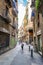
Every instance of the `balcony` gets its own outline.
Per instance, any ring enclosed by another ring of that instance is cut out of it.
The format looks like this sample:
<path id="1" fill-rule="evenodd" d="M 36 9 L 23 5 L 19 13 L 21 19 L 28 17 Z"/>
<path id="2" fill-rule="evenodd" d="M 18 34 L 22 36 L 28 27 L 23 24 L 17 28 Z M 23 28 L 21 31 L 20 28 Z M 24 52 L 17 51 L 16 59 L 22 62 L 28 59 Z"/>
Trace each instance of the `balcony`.
<path id="1" fill-rule="evenodd" d="M 43 15 L 43 0 L 39 0 L 39 5 L 37 7 L 38 12 L 41 13 L 42 13 L 42 17 Z"/>
<path id="2" fill-rule="evenodd" d="M 5 33 L 10 34 L 10 32 L 6 29 L 2 27 L 0 27 L 0 31 Z"/>
<path id="3" fill-rule="evenodd" d="M 15 2 L 18 0 L 13 0 L 11 1 L 13 9 L 15 12 L 16 13 L 18 13 L 17 3 Z"/>
<path id="4" fill-rule="evenodd" d="M 11 5 L 11 1 L 9 0 L 5 0 L 6 5 L 9 7 L 13 6 Z"/>
<path id="5" fill-rule="evenodd" d="M 7 17 L 1 16 L 0 14 L 0 18 L 6 22 L 6 23 L 10 23 L 10 19 Z"/>
<path id="6" fill-rule="evenodd" d="M 31 6 L 29 7 L 35 7 L 35 0 L 32 0 Z"/>
<path id="7" fill-rule="evenodd" d="M 3 10 L 3 11 L 1 15 L 0 16 L 6 23 L 10 23 L 11 21 L 11 19 L 10 19 L 8 10 L 4 9 Z"/>
<path id="8" fill-rule="evenodd" d="M 16 17 L 17 17 L 17 13 L 15 9 L 16 8 L 12 9 L 12 14 Z"/>

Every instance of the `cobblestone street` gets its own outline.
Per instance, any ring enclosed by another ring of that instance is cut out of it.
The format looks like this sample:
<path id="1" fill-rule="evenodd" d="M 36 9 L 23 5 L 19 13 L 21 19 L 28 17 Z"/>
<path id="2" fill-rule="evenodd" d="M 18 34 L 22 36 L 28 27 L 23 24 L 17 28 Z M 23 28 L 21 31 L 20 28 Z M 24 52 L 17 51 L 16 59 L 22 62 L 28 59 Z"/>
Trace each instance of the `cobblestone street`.
<path id="1" fill-rule="evenodd" d="M 23 52 L 22 53 L 21 46 L 19 45 L 17 45 L 15 49 L 13 49 L 10 51 L 9 51 L 6 53 L 0 56 L 0 65 L 43 65 L 43 60 L 39 54 L 35 53 L 34 54 L 32 59 L 29 51 L 28 48 L 28 47 L 25 43 L 24 48 Z"/>
<path id="2" fill-rule="evenodd" d="M 43 0 L 0 0 L 0 65 L 43 65 Z"/>

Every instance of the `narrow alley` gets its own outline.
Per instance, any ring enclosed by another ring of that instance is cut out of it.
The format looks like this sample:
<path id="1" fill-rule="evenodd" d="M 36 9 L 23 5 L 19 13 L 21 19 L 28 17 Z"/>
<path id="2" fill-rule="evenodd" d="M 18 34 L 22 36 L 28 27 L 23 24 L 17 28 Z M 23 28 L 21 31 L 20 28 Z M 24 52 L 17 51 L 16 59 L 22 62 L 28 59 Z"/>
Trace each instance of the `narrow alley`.
<path id="1" fill-rule="evenodd" d="M 38 54 L 34 52 L 33 57 L 34 58 L 31 57 L 28 47 L 28 45 L 24 44 L 24 50 L 22 52 L 21 48 L 21 44 L 17 44 L 17 46 L 13 49 L 12 50 L 7 52 L 7 53 L 2 54 L 0 57 L 0 65 L 43 65 L 43 61 L 42 57 Z"/>
<path id="2" fill-rule="evenodd" d="M 43 0 L 0 0 L 0 65 L 43 65 Z"/>

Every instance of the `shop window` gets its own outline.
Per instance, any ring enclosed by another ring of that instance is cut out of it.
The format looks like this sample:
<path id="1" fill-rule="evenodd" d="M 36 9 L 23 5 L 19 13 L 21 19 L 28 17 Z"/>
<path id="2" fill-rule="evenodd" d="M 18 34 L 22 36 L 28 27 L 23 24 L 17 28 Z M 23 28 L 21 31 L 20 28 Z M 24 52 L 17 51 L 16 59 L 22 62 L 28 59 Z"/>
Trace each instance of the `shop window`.
<path id="1" fill-rule="evenodd" d="M 0 47 L 1 49 L 9 46 L 9 35 L 8 35 L 4 33 L 0 32 Z"/>
<path id="2" fill-rule="evenodd" d="M 40 23 L 39 16 L 39 12 L 38 14 L 38 20 L 37 24 L 38 28 L 40 27 Z"/>
<path id="3" fill-rule="evenodd" d="M 42 41 L 41 43 L 42 39 L 41 41 L 41 35 L 39 35 L 38 38 L 38 50 L 41 51 L 42 45 Z"/>

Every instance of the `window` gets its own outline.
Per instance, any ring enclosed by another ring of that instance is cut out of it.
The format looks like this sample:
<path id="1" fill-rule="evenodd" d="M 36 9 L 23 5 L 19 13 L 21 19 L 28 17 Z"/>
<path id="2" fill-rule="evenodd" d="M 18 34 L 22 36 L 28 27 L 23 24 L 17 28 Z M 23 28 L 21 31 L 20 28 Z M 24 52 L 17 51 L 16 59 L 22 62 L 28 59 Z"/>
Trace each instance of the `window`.
<path id="1" fill-rule="evenodd" d="M 6 5 L 6 11 L 5 16 L 7 16 L 8 12 L 8 7 Z"/>
<path id="2" fill-rule="evenodd" d="M 38 50 L 41 51 L 42 45 L 42 41 L 41 43 L 42 39 L 41 41 L 41 35 L 39 35 L 38 38 Z"/>
<path id="3" fill-rule="evenodd" d="M 40 23 L 39 16 L 39 12 L 38 14 L 38 20 L 37 24 L 38 28 L 40 27 Z"/>

